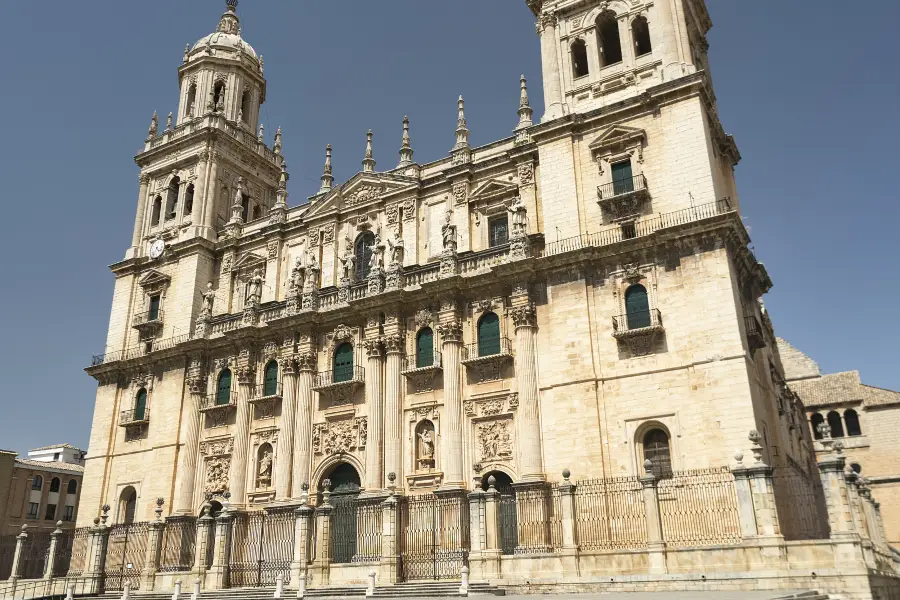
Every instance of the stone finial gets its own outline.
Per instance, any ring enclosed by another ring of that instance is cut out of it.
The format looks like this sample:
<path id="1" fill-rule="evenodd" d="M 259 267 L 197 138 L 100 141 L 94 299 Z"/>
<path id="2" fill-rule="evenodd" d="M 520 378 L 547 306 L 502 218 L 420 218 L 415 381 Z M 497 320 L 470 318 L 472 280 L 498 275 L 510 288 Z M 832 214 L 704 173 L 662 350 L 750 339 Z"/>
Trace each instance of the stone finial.
<path id="1" fill-rule="evenodd" d="M 401 148 L 399 152 L 400 154 L 400 160 L 398 164 L 398 168 L 406 167 L 413 164 L 413 155 L 414 151 L 411 147 L 411 140 L 409 132 L 409 119 L 406 115 L 403 120 L 403 130 Z"/>
<path id="2" fill-rule="evenodd" d="M 748 440 L 752 443 L 751 450 L 752 451 L 756 465 L 762 463 L 763 452 L 763 448 L 760 443 L 762 438 L 758 431 L 752 430 L 748 435 Z"/>
<path id="3" fill-rule="evenodd" d="M 363 172 L 374 173 L 376 163 L 373 157 L 373 133 L 371 129 L 367 132 L 367 142 L 364 160 L 362 162 Z"/>
<path id="4" fill-rule="evenodd" d="M 743 452 L 739 451 L 738 451 L 734 453 L 734 458 L 738 466 L 743 466 L 743 460 L 744 456 Z"/>
<path id="5" fill-rule="evenodd" d="M 26 523 L 27 524 L 22 524 L 21 528 L 20 528 L 22 533 L 26 533 L 26 532 L 28 528 L 28 524 Z"/>
<path id="6" fill-rule="evenodd" d="M 260 123 L 257 139 L 258 143 L 264 143 L 264 125 Z"/>
<path id="7" fill-rule="evenodd" d="M 56 534 L 61 534 L 62 532 L 63 521 L 59 520 L 56 524 L 56 528 L 53 533 Z"/>
<path id="8" fill-rule="evenodd" d="M 238 177 L 234 200 L 232 206 L 232 213 L 231 222 L 235 223 L 239 223 L 243 222 L 243 200 L 244 182 L 243 177 Z"/>
<path id="9" fill-rule="evenodd" d="M 165 502 L 162 497 L 158 497 L 155 502 L 156 504 L 156 509 L 153 510 L 156 515 L 157 521 L 162 521 L 163 506 Z"/>
<path id="10" fill-rule="evenodd" d="M 332 147 L 329 143 L 326 147 L 326 153 L 320 189 L 318 193 L 320 194 L 328 192 L 332 189 L 334 181 L 332 174 Z"/>
<path id="11" fill-rule="evenodd" d="M 187 63 L 189 60 L 190 49 L 191 49 L 190 43 L 187 43 L 185 47 L 183 59 L 183 62 Z"/>
<path id="12" fill-rule="evenodd" d="M 148 129 L 148 134 L 150 137 L 154 137 L 158 135 L 158 127 L 159 123 L 158 116 L 156 111 L 154 111 L 151 121 L 151 123 Z"/>
<path id="13" fill-rule="evenodd" d="M 278 155 L 282 155 L 283 148 L 283 144 L 282 133 L 281 127 L 278 127 L 275 134 L 273 148 L 273 153 L 278 156 Z"/>
<path id="14" fill-rule="evenodd" d="M 653 464 L 651 460 L 649 459 L 645 459 L 643 463 L 643 467 L 645 472 L 645 475 L 653 475 Z"/>
<path id="15" fill-rule="evenodd" d="M 831 439 L 831 430 L 829 425 L 822 421 L 816 427 L 816 431 L 819 435 L 822 441 Z"/>
<path id="16" fill-rule="evenodd" d="M 464 100 L 461 94 L 458 99 L 458 122 L 456 132 L 456 142 L 453 148 L 454 151 L 456 151 L 469 148 L 469 132 L 467 128 L 467 124 L 464 109 Z"/>
<path id="17" fill-rule="evenodd" d="M 324 479 L 322 483 L 323 493 L 323 504 L 328 505 L 331 493 L 331 479 Z"/>
<path id="18" fill-rule="evenodd" d="M 395 472 L 391 472 L 389 473 L 388 474 L 388 479 L 391 484 L 392 484 L 396 481 L 397 477 L 396 473 Z"/>
<path id="19" fill-rule="evenodd" d="M 515 130 L 517 132 L 532 126 L 533 124 L 533 111 L 530 105 L 527 90 L 527 82 L 524 73 L 520 79 L 520 103 L 518 111 L 519 118 L 519 122 Z"/>
<path id="20" fill-rule="evenodd" d="M 93 520 L 94 526 L 99 526 L 100 522 L 100 518 L 99 517 L 95 517 Z"/>
<path id="21" fill-rule="evenodd" d="M 568 483 L 570 479 L 571 475 L 571 473 L 569 469 L 568 468 L 564 468 L 562 472 L 562 477 L 563 475 L 564 482 Z"/>
<path id="22" fill-rule="evenodd" d="M 109 516 L 110 505 L 104 504 L 101 508 L 101 517 L 100 517 L 102 525 L 106 526 L 106 522 Z"/>
<path id="23" fill-rule="evenodd" d="M 496 488 L 496 478 L 492 475 L 491 474 L 488 478 L 487 482 L 488 484 L 489 490 L 495 490 Z"/>

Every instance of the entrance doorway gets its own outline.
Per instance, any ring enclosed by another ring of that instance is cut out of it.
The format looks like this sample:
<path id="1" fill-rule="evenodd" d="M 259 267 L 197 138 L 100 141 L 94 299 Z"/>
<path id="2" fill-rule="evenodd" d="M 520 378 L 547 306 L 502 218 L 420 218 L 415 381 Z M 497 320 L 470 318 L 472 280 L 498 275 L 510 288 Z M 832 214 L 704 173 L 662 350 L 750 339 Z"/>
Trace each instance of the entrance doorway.
<path id="1" fill-rule="evenodd" d="M 491 471 L 482 478 L 482 490 L 488 491 L 488 478 L 492 476 L 496 479 L 495 488 L 500 494 L 499 509 L 498 514 L 500 525 L 500 542 L 502 553 L 506 555 L 513 555 L 518 544 L 517 517 L 516 500 L 511 478 L 506 473 L 499 471 Z"/>
<path id="2" fill-rule="evenodd" d="M 330 503 L 333 507 L 332 515 L 331 546 L 331 555 L 333 563 L 351 563 L 357 552 L 357 510 L 356 501 L 361 489 L 361 480 L 359 474 L 353 466 L 347 463 L 340 463 L 331 469 L 326 477 L 331 483 Z"/>

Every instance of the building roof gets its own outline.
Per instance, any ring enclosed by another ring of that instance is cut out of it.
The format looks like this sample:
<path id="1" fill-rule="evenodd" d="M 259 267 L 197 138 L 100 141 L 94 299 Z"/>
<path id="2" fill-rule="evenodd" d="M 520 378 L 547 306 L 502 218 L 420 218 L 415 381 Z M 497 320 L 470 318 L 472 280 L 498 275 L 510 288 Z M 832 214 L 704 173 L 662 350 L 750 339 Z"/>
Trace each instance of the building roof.
<path id="1" fill-rule="evenodd" d="M 798 394 L 806 408 L 821 407 L 854 402 L 861 402 L 864 407 L 882 406 L 894 404 L 900 404 L 900 392 L 865 385 L 861 383 L 858 370 L 829 374 L 819 377 L 793 381 L 789 382 L 789 387 Z"/>
<path id="2" fill-rule="evenodd" d="M 39 470 L 56 470 L 77 473 L 84 473 L 84 467 L 79 465 L 57 461 L 41 461 L 25 459 L 15 459 L 16 466 L 32 468 Z"/>
<path id="3" fill-rule="evenodd" d="M 44 446 L 39 448 L 31 449 L 30 452 L 35 452 L 39 451 L 55 449 L 59 448 L 77 450 L 81 451 L 81 449 L 66 443 L 63 444 L 60 444 Z"/>
<path id="4" fill-rule="evenodd" d="M 811 378 L 821 376 L 821 372 L 817 363 L 810 357 L 792 345 L 783 338 L 777 337 L 776 339 L 779 353 L 785 374 L 785 379 L 788 381 Z"/>
<path id="5" fill-rule="evenodd" d="M 862 385 L 864 396 L 864 404 L 867 406 L 874 406 L 896 404 L 900 404 L 900 392 L 866 385 Z"/>

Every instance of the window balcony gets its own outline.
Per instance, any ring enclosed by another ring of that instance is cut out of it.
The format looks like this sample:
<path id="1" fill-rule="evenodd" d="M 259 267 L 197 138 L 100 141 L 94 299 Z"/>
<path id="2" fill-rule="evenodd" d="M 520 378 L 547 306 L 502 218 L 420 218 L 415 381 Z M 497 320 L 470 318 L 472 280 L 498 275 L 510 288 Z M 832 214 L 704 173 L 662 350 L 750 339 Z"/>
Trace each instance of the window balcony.
<path id="1" fill-rule="evenodd" d="M 745 325 L 748 345 L 752 354 L 754 354 L 756 350 L 766 347 L 766 339 L 759 321 L 755 315 L 745 316 Z"/>
<path id="2" fill-rule="evenodd" d="M 512 346 L 508 338 L 500 337 L 464 346 L 461 362 L 478 383 L 502 379 L 502 368 L 513 360 Z"/>
<path id="3" fill-rule="evenodd" d="M 365 370 L 362 366 L 340 366 L 331 370 L 319 372 L 316 377 L 312 389 L 320 394 L 322 399 L 333 404 L 344 404 L 352 401 L 354 393 L 365 384 Z"/>
<path id="4" fill-rule="evenodd" d="M 200 401 L 199 411 L 202 413 L 224 413 L 236 406 L 237 397 L 237 393 L 232 391 L 225 394 L 214 393 L 206 396 Z"/>
<path id="5" fill-rule="evenodd" d="M 132 327 L 140 331 L 143 335 L 154 334 L 162 328 L 164 315 L 162 310 L 157 309 L 150 310 L 140 313 L 134 315 L 132 323 Z"/>
<path id="6" fill-rule="evenodd" d="M 401 364 L 401 374 L 408 379 L 413 386 L 416 393 L 431 391 L 434 389 L 434 379 L 437 373 L 442 371 L 442 357 L 440 352 L 435 351 L 430 355 L 418 355 L 414 354 L 404 357 Z"/>
<path id="7" fill-rule="evenodd" d="M 657 336 L 665 331 L 660 311 L 656 308 L 648 311 L 637 311 L 612 318 L 613 331 L 612 335 L 617 340 L 627 344 L 633 356 L 642 356 L 650 353 Z"/>
<path id="8" fill-rule="evenodd" d="M 119 425 L 121 427 L 128 427 L 148 424 L 150 420 L 149 408 L 140 409 L 136 409 L 124 410 L 120 412 Z"/>
<path id="9" fill-rule="evenodd" d="M 609 216 L 611 221 L 633 220 L 641 213 L 644 202 L 650 197 L 646 177 L 641 174 L 632 177 L 615 181 L 597 187 L 598 203 L 603 211 Z"/>
<path id="10" fill-rule="evenodd" d="M 255 408 L 255 419 L 261 419 L 272 418 L 274 414 L 275 403 L 283 399 L 283 387 L 282 382 L 270 382 L 266 384 L 259 385 L 255 387 L 249 402 Z"/>

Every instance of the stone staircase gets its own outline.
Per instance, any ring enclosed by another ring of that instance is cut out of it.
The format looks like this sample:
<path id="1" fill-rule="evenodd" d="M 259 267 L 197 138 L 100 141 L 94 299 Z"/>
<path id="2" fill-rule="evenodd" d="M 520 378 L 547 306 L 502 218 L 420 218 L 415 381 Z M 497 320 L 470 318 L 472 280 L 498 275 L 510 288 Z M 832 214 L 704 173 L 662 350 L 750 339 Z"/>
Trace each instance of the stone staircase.
<path id="1" fill-rule="evenodd" d="M 459 597 L 460 582 L 446 581 L 421 581 L 417 582 L 405 582 L 392 586 L 376 587 L 373 598 L 424 598 L 447 597 Z M 505 595 L 505 591 L 501 588 L 485 583 L 469 583 L 468 596 L 479 595 L 488 595 L 501 596 Z"/>

